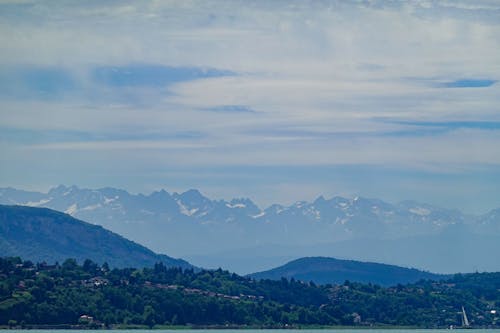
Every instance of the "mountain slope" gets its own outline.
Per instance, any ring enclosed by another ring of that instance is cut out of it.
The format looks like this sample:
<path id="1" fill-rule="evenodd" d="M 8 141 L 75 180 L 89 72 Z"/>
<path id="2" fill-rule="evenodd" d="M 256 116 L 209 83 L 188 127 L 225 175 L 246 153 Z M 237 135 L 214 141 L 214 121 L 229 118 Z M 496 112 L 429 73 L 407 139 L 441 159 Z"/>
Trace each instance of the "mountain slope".
<path id="1" fill-rule="evenodd" d="M 49 208 L 65 212 L 79 219 L 100 225 L 127 238 L 144 245 L 156 252 L 166 253 L 185 258 L 200 266 L 214 268 L 220 267 L 243 274 L 267 269 L 292 258 L 308 256 L 330 256 L 411 266 L 438 272 L 448 272 L 484 270 L 495 271 L 500 270 L 500 262 L 475 249 L 496 249 L 496 246 L 483 246 L 484 240 L 500 236 L 500 214 L 497 209 L 481 216 L 468 215 L 456 210 L 447 209 L 412 201 L 388 203 L 378 199 L 333 197 L 329 198 L 320 197 L 311 202 L 300 201 L 287 206 L 274 204 L 266 208 L 260 208 L 249 199 L 214 200 L 203 195 L 197 190 L 191 190 L 181 193 L 170 193 L 164 190 L 157 191 L 147 195 L 130 193 L 124 190 L 112 188 L 89 189 L 63 185 L 50 189 L 47 193 L 21 191 L 11 188 L 0 188 L 0 204 L 14 204 Z M 467 227 L 466 246 L 453 237 L 447 237 L 448 229 L 455 227 Z M 254 255 L 259 249 L 270 247 L 291 248 L 292 252 L 281 254 L 278 262 L 273 251 L 262 251 L 258 258 Z M 425 239 L 433 240 L 436 251 L 444 251 L 455 256 L 453 260 L 448 260 L 449 256 L 428 255 L 430 249 Z M 238 249 L 248 249 L 251 260 L 249 264 L 241 257 L 232 259 Z M 405 245 L 406 239 L 419 239 L 425 241 L 412 243 L 412 250 L 408 251 Z M 463 260 L 457 253 L 462 250 L 474 260 Z M 317 244 L 330 244 L 318 249 Z M 381 251 L 381 247 L 391 249 Z"/>
<path id="2" fill-rule="evenodd" d="M 34 261 L 61 262 L 68 258 L 74 258 L 80 261 L 90 259 L 101 264 L 105 262 L 114 267 L 140 267 L 151 266 L 158 262 L 162 262 L 166 265 L 187 268 L 192 266 L 185 261 L 154 253 L 145 247 L 124 238 L 104 228 L 78 220 L 66 214 L 44 208 L 38 208 L 19 206 L 10 206 L 0 205 L 0 252 L 4 256 L 19 256 Z"/>
<path id="3" fill-rule="evenodd" d="M 333 258 L 321 257 L 305 257 L 289 262 L 284 265 L 267 271 L 250 274 L 249 276 L 256 279 L 267 279 L 278 280 L 283 277 L 288 279 L 292 278 L 307 282 L 312 281 L 319 284 L 340 284 L 347 280 L 354 282 L 369 283 L 387 286 L 410 283 L 423 279 L 439 280 L 446 276 L 422 271 L 414 269 L 404 268 L 398 266 L 349 260 L 341 260 Z"/>

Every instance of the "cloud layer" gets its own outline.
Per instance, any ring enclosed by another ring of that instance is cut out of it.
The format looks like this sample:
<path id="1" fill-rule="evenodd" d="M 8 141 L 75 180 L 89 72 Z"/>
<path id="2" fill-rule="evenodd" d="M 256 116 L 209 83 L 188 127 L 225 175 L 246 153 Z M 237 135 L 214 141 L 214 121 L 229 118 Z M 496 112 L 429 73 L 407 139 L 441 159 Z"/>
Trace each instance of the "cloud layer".
<path id="1" fill-rule="evenodd" d="M 404 2 L 382 1 L 222 1 L 75 2 L 9 1 L 0 3 L 0 140 L 1 184 L 39 188 L 60 183 L 103 186 L 114 185 L 144 192 L 164 185 L 173 190 L 197 186 L 216 196 L 248 195 L 266 202 L 290 200 L 322 193 L 384 196 L 389 199 L 426 199 L 458 207 L 468 200 L 449 191 L 436 192 L 435 187 L 457 181 L 456 187 L 483 194 L 470 207 L 471 211 L 500 205 L 492 199 L 500 193 L 484 184 L 500 180 L 500 172 L 493 172 L 500 164 L 500 84 L 500 5 L 495 1 L 438 1 Z M 379 179 L 374 187 L 353 177 L 361 169 L 365 179 L 372 169 Z M 325 168 L 341 176 L 330 177 L 316 171 Z M 392 177 L 391 172 L 407 176 Z"/>

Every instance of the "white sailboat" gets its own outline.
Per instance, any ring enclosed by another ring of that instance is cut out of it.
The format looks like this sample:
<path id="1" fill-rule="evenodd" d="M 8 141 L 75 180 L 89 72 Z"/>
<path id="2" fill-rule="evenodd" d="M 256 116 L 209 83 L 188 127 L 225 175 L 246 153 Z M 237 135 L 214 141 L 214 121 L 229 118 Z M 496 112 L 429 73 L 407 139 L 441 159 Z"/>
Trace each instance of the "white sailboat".
<path id="1" fill-rule="evenodd" d="M 462 327 L 465 328 L 470 328 L 470 324 L 465 311 L 464 307 L 462 305 Z"/>

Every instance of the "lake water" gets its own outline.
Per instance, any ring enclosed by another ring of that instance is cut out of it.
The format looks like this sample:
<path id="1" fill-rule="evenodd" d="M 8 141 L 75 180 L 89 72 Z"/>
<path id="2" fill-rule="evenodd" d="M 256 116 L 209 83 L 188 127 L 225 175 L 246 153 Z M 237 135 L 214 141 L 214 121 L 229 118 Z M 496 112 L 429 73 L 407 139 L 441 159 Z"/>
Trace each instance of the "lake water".
<path id="1" fill-rule="evenodd" d="M 318 333 L 319 330 L 305 329 L 299 330 L 295 329 L 279 330 L 261 330 L 247 329 L 243 330 L 227 329 L 200 329 L 198 330 L 182 329 L 180 330 L 116 330 L 116 332 L 123 333 L 152 333 L 150 332 L 159 333 L 200 333 L 205 330 L 208 333 L 289 333 Z M 451 330 L 442 329 L 438 330 L 432 329 L 368 329 L 374 333 L 446 333 L 450 333 Z M 87 333 L 99 331 L 102 332 L 108 332 L 112 330 L 16 330 L 16 332 L 35 333 L 45 333 L 49 332 L 66 333 Z M 321 333 L 337 332 L 344 333 L 359 333 L 363 330 L 367 330 L 367 328 L 362 328 L 360 329 L 321 329 Z M 500 329 L 472 329 L 465 331 L 468 333 L 500 333 Z"/>

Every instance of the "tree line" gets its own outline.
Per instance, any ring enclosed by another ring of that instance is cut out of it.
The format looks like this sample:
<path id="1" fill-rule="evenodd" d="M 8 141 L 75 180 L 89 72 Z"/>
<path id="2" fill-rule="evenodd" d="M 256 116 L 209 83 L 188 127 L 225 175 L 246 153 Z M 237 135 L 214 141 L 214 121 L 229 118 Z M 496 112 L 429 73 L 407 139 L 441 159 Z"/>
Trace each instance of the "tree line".
<path id="1" fill-rule="evenodd" d="M 423 327 L 445 327 L 461 325 L 461 306 L 465 308 L 472 325 L 479 327 L 500 327 L 500 322 L 496 309 L 500 309 L 500 273 L 481 273 L 457 275 L 446 281 L 429 281 L 423 280 L 413 284 L 395 286 L 387 288 L 371 284 L 356 283 L 347 281 L 340 285 L 317 285 L 312 282 L 282 279 L 277 281 L 269 280 L 255 280 L 219 269 L 195 271 L 191 269 L 168 268 L 160 262 L 149 268 L 110 268 L 107 264 L 99 265 L 87 259 L 81 265 L 73 259 L 68 259 L 61 264 L 34 263 L 17 258 L 0 258 L 0 325 L 15 327 L 42 327 L 46 325 L 69 325 L 95 327 L 184 325 L 193 326 L 281 327 L 320 326 L 361 326 L 384 325 Z"/>

